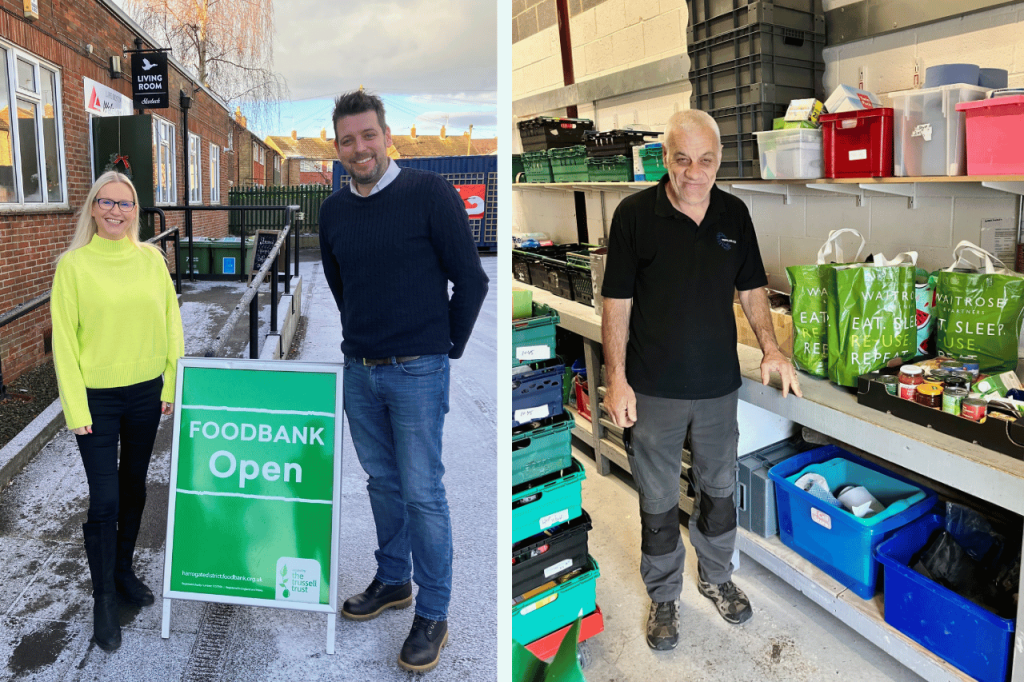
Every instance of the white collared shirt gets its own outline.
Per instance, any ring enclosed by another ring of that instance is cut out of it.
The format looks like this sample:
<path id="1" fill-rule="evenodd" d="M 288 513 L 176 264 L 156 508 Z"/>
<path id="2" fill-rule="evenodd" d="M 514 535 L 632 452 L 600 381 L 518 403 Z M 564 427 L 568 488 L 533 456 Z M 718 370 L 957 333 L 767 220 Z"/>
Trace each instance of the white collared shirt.
<path id="1" fill-rule="evenodd" d="M 365 197 L 362 196 L 356 188 L 355 183 L 350 181 L 350 188 L 352 193 L 362 198 L 366 198 L 382 190 L 396 178 L 401 169 L 394 160 L 389 158 L 388 161 L 388 166 L 385 172 L 375 185 Z"/>

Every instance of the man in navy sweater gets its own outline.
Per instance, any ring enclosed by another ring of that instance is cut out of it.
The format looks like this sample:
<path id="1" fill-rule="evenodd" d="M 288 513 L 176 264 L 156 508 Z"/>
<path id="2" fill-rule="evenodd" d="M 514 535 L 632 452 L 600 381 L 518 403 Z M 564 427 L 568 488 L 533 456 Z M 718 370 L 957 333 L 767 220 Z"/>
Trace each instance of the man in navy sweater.
<path id="1" fill-rule="evenodd" d="M 346 600 L 341 615 L 353 620 L 370 620 L 388 608 L 405 608 L 412 604 L 411 576 L 418 587 L 413 625 L 398 657 L 399 666 L 410 671 L 426 671 L 435 667 L 448 636 L 447 617 L 452 581 L 452 534 L 444 485 L 441 447 L 444 416 L 448 412 L 449 360 L 462 356 L 487 291 L 488 279 L 479 261 L 464 205 L 455 189 L 438 174 L 410 168 L 400 169 L 386 154 L 392 140 L 381 99 L 360 90 L 338 97 L 333 115 L 336 153 L 352 182 L 325 200 L 320 211 L 320 241 L 324 272 L 341 314 L 344 357 L 344 405 L 357 455 L 366 474 L 378 541 L 376 574 L 366 590 Z"/>

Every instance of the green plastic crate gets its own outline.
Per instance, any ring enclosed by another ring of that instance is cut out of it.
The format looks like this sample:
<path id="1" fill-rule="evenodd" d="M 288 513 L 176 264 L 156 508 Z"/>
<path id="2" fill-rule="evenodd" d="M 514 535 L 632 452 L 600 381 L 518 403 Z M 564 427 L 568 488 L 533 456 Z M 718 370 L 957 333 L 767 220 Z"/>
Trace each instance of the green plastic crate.
<path id="1" fill-rule="evenodd" d="M 557 312 L 546 305 L 534 302 L 533 307 L 533 317 L 513 321 L 512 326 L 513 367 L 555 358 L 555 329 L 560 319 Z"/>
<path id="2" fill-rule="evenodd" d="M 532 152 L 524 152 L 521 156 L 525 172 L 526 182 L 533 183 L 548 183 L 553 182 L 553 178 L 550 161 L 547 150 L 541 150 Z"/>
<path id="3" fill-rule="evenodd" d="M 512 154 L 512 179 L 513 183 L 521 182 L 520 175 L 525 173 L 524 165 L 520 154 Z"/>
<path id="4" fill-rule="evenodd" d="M 632 161 L 624 155 L 603 157 L 590 157 L 586 158 L 590 181 L 618 181 L 627 182 L 632 180 Z"/>
<path id="5" fill-rule="evenodd" d="M 581 492 L 581 485 L 586 476 L 582 465 L 572 458 L 570 466 L 562 470 L 517 486 L 513 487 L 512 532 L 512 542 L 514 543 L 537 534 L 551 527 L 582 515 Z"/>
<path id="6" fill-rule="evenodd" d="M 654 147 L 644 147 L 639 152 L 643 166 L 645 175 L 647 181 L 651 181 L 658 182 L 667 172 L 663 162 L 663 150 L 661 145 Z"/>
<path id="7" fill-rule="evenodd" d="M 512 436 L 512 482 L 514 486 L 568 467 L 572 464 L 571 455 L 571 432 L 575 425 L 573 417 L 568 413 L 563 414 L 538 422 L 533 422 L 514 428 Z"/>
<path id="8" fill-rule="evenodd" d="M 551 167 L 554 182 L 580 182 L 589 180 L 589 174 L 586 162 L 586 147 L 582 145 L 548 150 Z"/>
<path id="9" fill-rule="evenodd" d="M 600 574 L 599 567 L 593 556 L 588 556 L 588 563 L 585 571 L 549 590 L 513 605 L 512 634 L 514 640 L 523 643 L 533 642 L 574 622 L 578 616 L 591 614 L 596 608 L 596 580 Z"/>

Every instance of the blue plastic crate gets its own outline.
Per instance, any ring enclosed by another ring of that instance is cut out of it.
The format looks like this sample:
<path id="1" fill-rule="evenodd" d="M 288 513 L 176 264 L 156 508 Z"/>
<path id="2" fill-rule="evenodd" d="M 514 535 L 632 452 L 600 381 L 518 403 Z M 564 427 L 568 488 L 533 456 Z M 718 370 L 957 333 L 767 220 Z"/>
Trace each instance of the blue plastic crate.
<path id="1" fill-rule="evenodd" d="M 512 388 L 513 428 L 525 423 L 560 415 L 563 411 L 563 393 L 564 364 L 560 362 L 548 362 L 539 368 L 513 375 L 512 380 Z"/>
<path id="2" fill-rule="evenodd" d="M 935 493 L 879 466 L 857 457 L 832 444 L 806 452 L 786 460 L 770 469 L 769 476 L 775 483 L 780 540 L 786 545 L 864 599 L 871 599 L 874 595 L 880 566 L 873 554 L 875 547 L 901 527 L 930 511 L 935 503 Z M 831 506 L 795 485 L 790 479 L 812 465 L 820 464 L 836 458 L 847 460 L 847 466 L 824 468 L 831 489 L 835 490 L 843 484 L 865 485 L 880 502 L 889 507 L 908 492 L 925 494 L 909 506 L 877 519 L 859 519 L 847 511 Z M 828 479 L 829 475 L 836 477 L 843 475 L 855 476 L 846 480 Z"/>
<path id="3" fill-rule="evenodd" d="M 926 545 L 933 534 L 944 527 L 944 517 L 932 513 L 908 524 L 876 548 L 876 558 L 885 567 L 884 612 L 885 621 L 912 639 L 969 675 L 983 682 L 1004 682 L 1007 678 L 1014 627 L 1014 619 L 1003 619 L 911 569 L 908 563 Z"/>

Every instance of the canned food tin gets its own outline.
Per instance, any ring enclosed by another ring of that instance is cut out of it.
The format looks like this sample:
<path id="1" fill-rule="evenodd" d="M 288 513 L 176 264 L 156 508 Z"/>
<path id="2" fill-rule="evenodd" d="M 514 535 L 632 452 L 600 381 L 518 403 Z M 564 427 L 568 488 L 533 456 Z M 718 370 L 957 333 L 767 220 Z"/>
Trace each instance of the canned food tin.
<path id="1" fill-rule="evenodd" d="M 962 411 L 961 416 L 976 422 L 982 422 L 985 418 L 987 410 L 987 404 L 984 400 L 973 398 L 966 398 L 962 404 Z"/>
<path id="2" fill-rule="evenodd" d="M 964 377 L 957 375 L 952 375 L 945 380 L 945 387 L 948 388 L 952 387 L 957 388 L 963 388 L 965 391 L 969 388 L 970 384 L 969 380 Z"/>
<path id="3" fill-rule="evenodd" d="M 930 408 L 936 409 L 941 408 L 943 391 L 942 387 L 938 384 L 932 384 L 926 383 L 918 386 L 915 396 L 915 401 L 920 404 Z"/>
<path id="4" fill-rule="evenodd" d="M 967 389 L 964 387 L 959 387 L 947 386 L 943 392 L 942 401 L 942 411 L 953 415 L 960 416 L 962 411 L 962 404 L 967 396 Z"/>
<path id="5" fill-rule="evenodd" d="M 899 394 L 899 381 L 898 377 L 891 375 L 881 375 L 875 380 L 879 383 L 883 384 L 886 390 L 889 395 L 898 396 Z"/>
<path id="6" fill-rule="evenodd" d="M 931 371 L 925 376 L 928 376 L 943 379 L 947 377 L 952 376 L 952 371 L 947 369 L 940 368 Z"/>
<path id="7" fill-rule="evenodd" d="M 941 362 L 940 367 L 941 369 L 954 370 L 962 370 L 963 366 L 962 362 L 955 360 L 947 360 Z"/>
<path id="8" fill-rule="evenodd" d="M 976 360 L 963 360 L 963 368 L 965 372 L 968 372 L 976 379 L 980 373 L 980 363 Z"/>
<path id="9" fill-rule="evenodd" d="M 936 372 L 932 372 L 925 375 L 924 382 L 926 384 L 930 384 L 938 386 L 943 386 L 947 377 L 943 375 L 939 375 L 938 376 Z"/>

